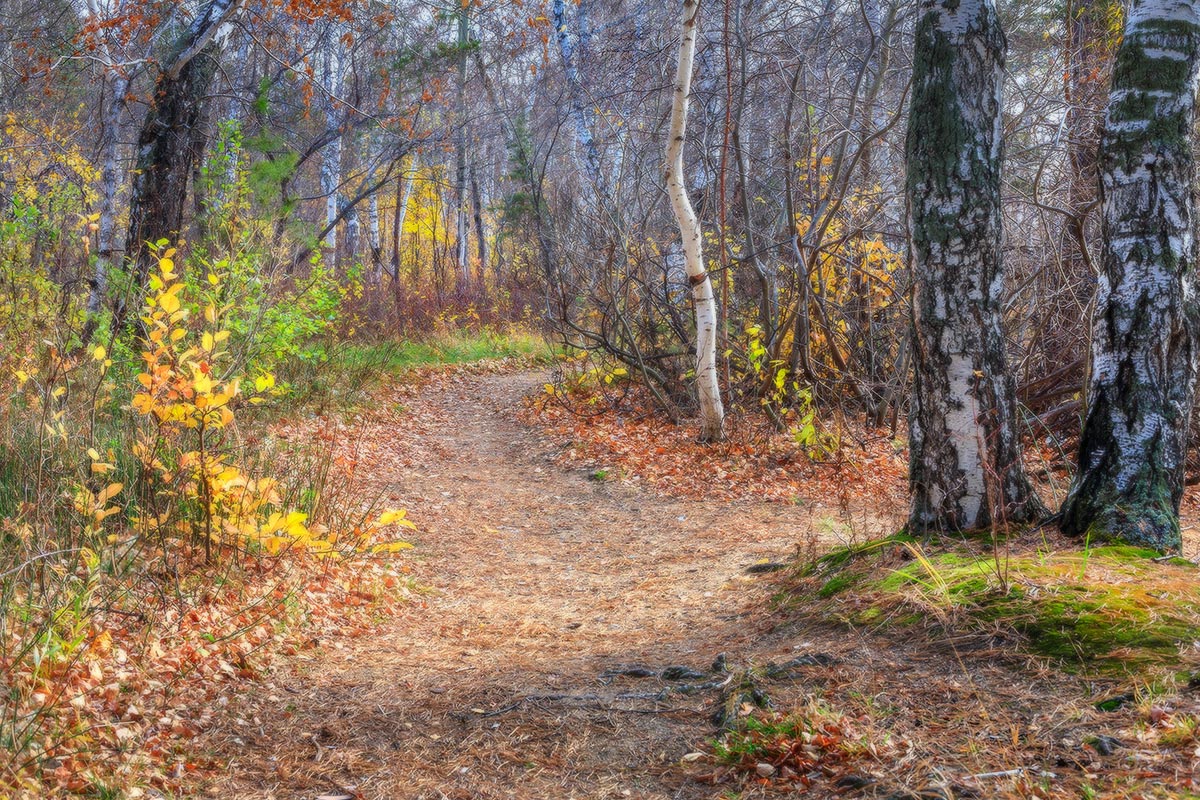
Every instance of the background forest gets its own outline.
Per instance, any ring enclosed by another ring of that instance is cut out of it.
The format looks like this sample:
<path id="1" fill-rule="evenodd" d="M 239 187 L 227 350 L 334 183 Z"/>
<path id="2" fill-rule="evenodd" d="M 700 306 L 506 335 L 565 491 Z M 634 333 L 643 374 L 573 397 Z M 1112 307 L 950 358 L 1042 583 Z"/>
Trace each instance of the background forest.
<path id="1" fill-rule="evenodd" d="M 328 3 L 162 5 L 7 3 L 3 25 L 5 256 L 15 295 L 36 294 L 57 314 L 65 348 L 106 340 L 148 272 L 146 242 L 186 243 L 185 260 L 220 265 L 262 299 L 238 310 L 242 327 L 256 331 L 255 351 L 277 358 L 301 353 L 323 334 L 387 337 L 446 324 L 543 323 L 572 348 L 621 362 L 648 383 L 666 414 L 688 410 L 691 336 L 682 253 L 661 176 L 678 25 L 671 7 L 625 3 L 380 4 Z M 906 375 L 903 148 L 915 7 L 906 3 L 716 5 L 703 9 L 685 154 L 689 188 L 713 256 L 721 321 L 723 383 L 735 402 L 776 412 L 810 395 L 824 405 L 848 403 L 878 426 L 896 417 Z M 1078 415 L 1096 224 L 1096 141 L 1122 16 L 1120 3 L 1071 5 L 1020 3 L 1001 8 L 1009 44 L 1005 109 L 1008 294 L 1005 309 L 1020 397 L 1042 427 L 1068 434 Z"/>
<path id="2" fill-rule="evenodd" d="M 1133 10 L 1124 0 L 1000 1 L 991 74 L 1004 84 L 993 145 L 1004 152 L 995 212 L 1005 231 L 993 271 L 997 383 L 1012 389 L 1014 445 L 985 466 L 1004 487 L 998 506 L 948 512 L 921 490 L 938 434 L 915 424 L 913 370 L 930 359 L 913 320 L 954 277 L 924 272 L 909 220 L 923 178 L 910 163 L 938 161 L 937 117 L 922 38 L 933 0 L 733 0 L 683 5 L 696 50 L 682 67 L 680 4 L 627 0 L 6 0 L 0 3 L 0 342 L 0 656 L 6 698 L 0 708 L 0 775 L 17 791 L 46 786 L 95 795 L 157 769 L 154 787 L 179 790 L 195 767 L 178 745 L 202 729 L 184 709 L 213 699 L 188 681 L 251 678 L 254 656 L 302 650 L 294 629 L 364 627 L 377 606 L 420 595 L 409 569 L 410 495 L 372 486 L 368 457 L 345 452 L 356 413 L 421 404 L 416 386 L 444 387 L 443 365 L 475 362 L 547 370 L 529 414 L 593 447 L 585 456 L 593 481 L 649 467 L 636 446 L 599 451 L 615 426 L 634 425 L 671 464 L 659 476 L 722 499 L 728 459 L 745 457 L 759 496 L 792 502 L 837 495 L 847 519 L 864 496 L 899 530 L 909 509 L 897 486 L 910 443 L 917 499 L 903 538 L 841 554 L 884 559 L 846 577 L 839 561 L 813 560 L 800 577 L 824 602 L 871 571 L 926 570 L 890 584 L 933 601 L 939 625 L 959 605 L 1018 618 L 999 547 L 1013 522 L 1044 521 L 1065 500 L 1087 404 L 1093 317 L 1102 280 L 1101 135 L 1118 52 Z M 1136 573 L 1179 600 L 1144 613 L 1171 626 L 1117 644 L 1175 658 L 1200 636 L 1198 593 L 1179 589 L 1188 561 Z M 1167 520 L 1123 539 L 1191 557 L 1177 518 L 1187 448 L 1166 446 Z M 928 555 L 909 534 L 982 526 L 990 536 L 973 566 Z M 1050 638 L 1041 656 L 1105 660 L 1117 645 Z M 1027 564 L 1031 581 L 1072 580 L 1075 562 Z M 724 762 L 771 782 L 758 755 L 725 750 Z M 1084 535 L 1098 513 L 1075 498 L 1065 525 Z M 995 604 L 958 602 L 983 571 Z M 1187 747 L 1198 744 L 1194 714 L 1173 728 Z M 689 198 L 700 238 L 679 235 Z M 158 726 L 129 732 L 155 702 Z M 705 396 L 728 413 L 713 425 Z"/>

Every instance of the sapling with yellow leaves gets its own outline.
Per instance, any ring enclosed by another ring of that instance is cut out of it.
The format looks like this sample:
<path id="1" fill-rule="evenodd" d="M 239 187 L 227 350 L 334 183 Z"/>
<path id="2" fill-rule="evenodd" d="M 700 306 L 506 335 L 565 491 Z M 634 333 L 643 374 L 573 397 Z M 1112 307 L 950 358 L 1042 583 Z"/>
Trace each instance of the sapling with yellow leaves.
<path id="1" fill-rule="evenodd" d="M 321 557 L 336 556 L 347 550 L 390 552 L 407 547 L 407 542 L 376 542 L 380 533 L 393 526 L 412 527 L 403 511 L 388 511 L 348 535 L 309 524 L 305 513 L 280 509 L 279 483 L 270 477 L 253 477 L 237 462 L 228 443 L 237 408 L 244 403 L 254 404 L 280 392 L 272 375 L 263 373 L 250 382 L 232 373 L 227 343 L 231 334 L 221 323 L 228 309 L 219 303 L 222 274 L 207 273 L 208 291 L 197 308 L 202 319 L 192 328 L 193 309 L 185 303 L 185 288 L 176 271 L 176 250 L 160 242 L 156 270 L 149 280 L 150 293 L 145 301 L 143 371 L 137 376 L 138 390 L 130 404 L 143 422 L 134 447 L 146 486 L 140 499 L 145 510 L 135 519 L 139 535 L 163 542 L 172 538 L 201 543 L 207 561 L 222 549 L 237 553 L 247 550 L 276 555 L 289 551 L 302 551 Z"/>

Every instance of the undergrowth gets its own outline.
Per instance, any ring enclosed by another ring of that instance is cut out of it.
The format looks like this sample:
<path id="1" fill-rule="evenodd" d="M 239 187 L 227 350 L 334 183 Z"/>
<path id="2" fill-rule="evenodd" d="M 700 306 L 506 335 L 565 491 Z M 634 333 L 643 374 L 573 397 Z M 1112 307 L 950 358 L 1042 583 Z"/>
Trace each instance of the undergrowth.
<path id="1" fill-rule="evenodd" d="M 355 492 L 335 492 L 346 470 L 325 442 L 300 442 L 278 463 L 251 445 L 262 433 L 254 410 L 295 402 L 270 368 L 287 362 L 319 360 L 320 338 L 302 342 L 282 333 L 265 348 L 244 313 L 257 320 L 326 312 L 325 300 L 306 311 L 302 302 L 272 315 L 246 302 L 238 271 L 229 261 L 196 262 L 185 277 L 175 250 L 162 241 L 137 327 L 83 343 L 58 309 L 27 302 L 19 294 L 0 300 L 0 333 L 13 345 L 0 355 L 0 499 L 0 673 L 6 690 L 0 708 L 0 796 L 49 796 L 58 791 L 90 792 L 138 779 L 160 791 L 192 768 L 182 754 L 207 715 L 186 712 L 210 704 L 222 683 L 250 677 L 291 639 L 295 624 L 330 612 L 346 625 L 375 585 L 400 589 L 404 570 L 392 555 L 410 546 L 395 535 L 412 526 L 404 511 L 386 509 Z M 13 272 L 15 289 L 33 279 Z M 294 464 L 311 464 L 302 475 Z M 313 334 L 323 326 L 310 319 Z"/>
<path id="2" fill-rule="evenodd" d="M 749 780 L 780 790 L 802 791 L 808 789 L 817 777 L 834 779 L 846 774 L 860 762 L 877 758 L 879 754 L 876 744 L 856 728 L 856 721 L 813 698 L 807 702 L 786 715 L 775 712 L 744 715 L 738 719 L 732 729 L 713 743 L 713 753 L 718 761 L 745 775 Z"/>
<path id="3" fill-rule="evenodd" d="M 940 631 L 966 631 L 993 636 L 1083 675 L 1143 676 L 1192 670 L 1200 663 L 1200 567 L 1181 558 L 1163 560 L 1153 551 L 1127 546 L 1073 547 L 1071 542 L 1027 539 L 995 543 L 970 538 L 919 541 L 904 533 L 854 546 L 839 548 L 798 568 L 793 586 L 779 598 L 787 605 L 815 602 L 820 612 L 853 625 L 887 630 L 921 625 Z"/>

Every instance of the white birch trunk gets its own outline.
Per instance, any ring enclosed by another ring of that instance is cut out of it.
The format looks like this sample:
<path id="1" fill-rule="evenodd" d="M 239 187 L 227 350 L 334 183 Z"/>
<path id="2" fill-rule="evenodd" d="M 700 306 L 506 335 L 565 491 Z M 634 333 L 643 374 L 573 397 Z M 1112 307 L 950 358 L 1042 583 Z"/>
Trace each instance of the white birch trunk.
<path id="1" fill-rule="evenodd" d="M 1100 192 L 1103 212 L 1103 243 L 1092 336 L 1091 365 L 1086 414 L 1079 447 L 1079 469 L 1061 514 L 1064 531 L 1095 540 L 1118 540 L 1167 552 L 1180 551 L 1182 540 L 1178 513 L 1184 489 L 1188 433 L 1200 357 L 1200 309 L 1197 305 L 1194 189 L 1196 174 L 1193 137 L 1200 70 L 1200 10 L 1194 0 L 1134 0 L 1118 52 L 1099 153 Z"/>
<path id="2" fill-rule="evenodd" d="M 582 82 L 566 23 L 564 0 L 554 0 L 552 7 L 553 21 L 555 26 L 561 59 L 568 85 L 568 91 L 571 113 L 575 126 L 577 148 L 583 152 L 582 165 L 592 187 L 599 196 L 600 200 L 611 207 L 612 201 L 603 173 L 599 149 L 592 131 L 592 119 L 584 102 Z M 586 7 L 582 2 L 579 6 L 581 46 L 590 38 L 586 20 Z"/>
<path id="3" fill-rule="evenodd" d="M 340 89 L 340 59 L 337 52 L 339 42 L 336 29 L 331 28 L 328 33 L 329 38 L 324 51 L 322 65 L 322 85 L 325 93 L 324 108 L 326 129 L 333 135 L 333 139 L 324 149 L 321 168 L 321 182 L 322 192 L 326 199 L 326 225 L 328 229 L 323 242 L 330 268 L 337 268 L 337 229 L 335 223 L 339 210 L 339 191 L 342 155 L 342 137 L 333 99 Z"/>
<path id="4" fill-rule="evenodd" d="M 414 153 L 407 176 L 403 180 L 393 220 L 392 280 L 398 282 L 400 278 L 400 247 L 403 235 L 403 230 L 407 215 L 407 210 L 414 186 L 415 180 L 420 168 L 420 154 Z"/>
<path id="5" fill-rule="evenodd" d="M 465 4 L 458 14 L 458 62 L 455 147 L 456 154 L 455 167 L 455 200 L 457 204 L 455 216 L 455 242 L 456 262 L 459 272 L 458 292 L 463 293 L 471 286 L 469 255 L 470 222 L 469 211 L 469 198 L 467 192 L 467 124 L 466 115 L 467 47 L 470 41 L 469 32 L 469 6 Z"/>
<path id="6" fill-rule="evenodd" d="M 696 317 L 696 375 L 701 421 L 700 440 L 717 441 L 722 438 L 724 412 L 720 394 L 716 353 L 717 327 L 716 304 L 712 284 L 705 267 L 702 250 L 702 233 L 698 219 L 688 197 L 684 176 L 683 149 L 685 138 L 689 95 L 696 45 L 699 5 L 697 0 L 682 0 L 682 32 L 666 153 L 667 170 L 666 177 L 668 191 L 681 234 L 686 268 L 692 290 Z"/>
<path id="7" fill-rule="evenodd" d="M 102 134 L 101 205 L 99 213 L 97 236 L 97 256 L 94 266 L 86 309 L 89 337 L 94 328 L 94 317 L 100 312 L 107 291 L 108 275 L 117 252 L 116 235 L 116 201 L 120 183 L 119 156 L 120 128 L 125 107 L 125 99 L 129 86 L 129 79 L 111 67 L 106 76 L 106 82 L 109 88 L 109 104 L 104 116 L 104 129 Z"/>
<path id="8" fill-rule="evenodd" d="M 913 85 L 906 147 L 913 290 L 912 328 L 914 379 L 910 419 L 910 532 L 963 530 L 1038 519 L 1044 511 L 1024 472 L 1013 384 L 1007 365 L 1001 310 L 1003 288 L 1001 191 L 1003 82 L 1005 42 L 993 0 L 921 0 L 915 31 Z"/>

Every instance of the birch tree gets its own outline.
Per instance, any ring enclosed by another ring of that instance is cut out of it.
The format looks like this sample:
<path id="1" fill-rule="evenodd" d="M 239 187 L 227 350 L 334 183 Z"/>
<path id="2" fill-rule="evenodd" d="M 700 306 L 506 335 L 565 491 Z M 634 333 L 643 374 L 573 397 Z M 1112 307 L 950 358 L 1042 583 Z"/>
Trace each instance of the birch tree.
<path id="1" fill-rule="evenodd" d="M 922 0 L 915 30 L 913 90 L 906 147 L 913 279 L 912 322 L 914 380 L 910 420 L 911 531 L 974 529 L 999 521 L 1023 521 L 1037 517 L 1043 510 L 1031 488 L 1021 462 L 1013 386 L 1007 367 L 1000 308 L 1004 279 L 1001 261 L 1002 84 L 1006 43 L 992 0 Z"/>
<path id="2" fill-rule="evenodd" d="M 571 116 L 574 123 L 577 147 L 581 154 L 582 166 L 590 184 L 607 210 L 612 204 L 612 198 L 602 170 L 600 150 L 593 134 L 593 121 L 585 105 L 584 90 L 575 53 L 568 28 L 564 0 L 554 0 L 552 7 L 553 20 L 559 52 L 567 82 Z M 580 29 L 581 40 L 587 33 L 586 21 L 581 20 Z M 586 13 L 587 6 L 581 2 L 577 12 L 582 19 Z"/>
<path id="3" fill-rule="evenodd" d="M 683 149 L 685 138 L 689 96 L 698 29 L 699 0 L 682 0 L 682 29 L 666 153 L 667 170 L 666 179 L 672 206 L 681 234 L 686 268 L 694 302 L 696 322 L 696 378 L 700 409 L 700 440 L 708 442 L 721 440 L 724 412 L 718 381 L 718 367 L 716 355 L 717 323 L 716 304 L 712 284 L 705 266 L 702 250 L 702 233 L 699 221 L 689 199 L 684 178 Z"/>
<path id="4" fill-rule="evenodd" d="M 454 185 L 455 199 L 455 244 L 456 262 L 459 273 L 458 291 L 464 294 L 470 286 L 471 280 L 469 258 L 469 238 L 470 224 L 467 186 L 467 59 L 470 42 L 469 4 L 464 4 L 456 15 L 457 36 L 456 65 L 457 77 L 455 111 L 455 181 Z"/>
<path id="5" fill-rule="evenodd" d="M 322 193 L 325 198 L 325 232 L 323 244 L 326 251 L 326 258 L 331 268 L 336 268 L 338 247 L 337 225 L 341 205 L 340 188 L 342 173 L 342 152 L 343 138 L 336 98 L 340 95 L 344 70 L 340 51 L 341 45 L 340 32 L 336 24 L 331 22 L 327 27 L 322 56 L 322 75 L 323 107 L 326 129 L 330 138 L 322 153 L 320 176 Z"/>
<path id="6" fill-rule="evenodd" d="M 156 85 L 152 101 L 141 128 L 137 148 L 137 165 L 132 184 L 128 234 L 126 240 L 126 258 L 133 263 L 134 291 L 141 291 L 146 282 L 154 255 L 144 244 L 178 237 L 183 227 L 188 182 L 197 156 L 196 135 L 208 89 L 217 69 L 217 59 L 233 18 L 240 8 L 241 0 L 210 0 L 171 44 Z M 115 330 L 123 327 L 128 304 L 119 300 L 114 317 Z"/>
<path id="7" fill-rule="evenodd" d="M 1064 531 L 1097 539 L 1114 539 L 1169 552 L 1182 547 L 1178 512 L 1184 486 L 1186 440 L 1195 389 L 1197 321 L 1192 189 L 1196 175 L 1191 141 L 1200 54 L 1200 17 L 1195 0 L 1135 0 L 1118 50 L 1100 149 L 1103 245 L 1093 333 L 1086 415 L 1079 450 L 1079 470 L 1061 514 Z"/>
<path id="8" fill-rule="evenodd" d="M 97 222 L 97 253 L 92 269 L 85 309 L 87 318 L 81 337 L 85 344 L 89 342 L 96 329 L 107 292 L 109 273 L 120 252 L 117 236 L 117 199 L 123 176 L 120 161 L 120 136 L 127 105 L 126 98 L 131 87 L 133 66 L 122 66 L 107 36 L 94 36 L 88 44 L 94 47 L 102 74 L 104 108 L 99 143 L 101 170 L 101 200 Z M 88 0 L 83 7 L 82 20 L 98 29 L 106 22 L 105 10 L 117 15 L 125 12 L 123 3 L 102 9 L 96 0 Z"/>

